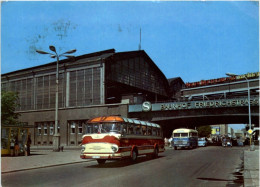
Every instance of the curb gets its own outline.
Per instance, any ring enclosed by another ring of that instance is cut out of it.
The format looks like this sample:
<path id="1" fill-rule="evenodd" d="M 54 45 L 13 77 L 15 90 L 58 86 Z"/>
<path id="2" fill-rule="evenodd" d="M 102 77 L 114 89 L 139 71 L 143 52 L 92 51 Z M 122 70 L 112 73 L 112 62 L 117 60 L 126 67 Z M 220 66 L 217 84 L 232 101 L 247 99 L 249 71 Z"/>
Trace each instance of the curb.
<path id="1" fill-rule="evenodd" d="M 81 161 L 69 163 L 57 164 L 45 166 L 41 166 L 30 168 L 20 169 L 9 171 L 2 171 L 1 174 L 5 174 L 10 173 L 24 171 L 37 169 L 46 168 L 60 166 L 67 165 L 76 164 L 86 162 L 90 162 L 95 160 L 92 159 L 90 160 Z"/>

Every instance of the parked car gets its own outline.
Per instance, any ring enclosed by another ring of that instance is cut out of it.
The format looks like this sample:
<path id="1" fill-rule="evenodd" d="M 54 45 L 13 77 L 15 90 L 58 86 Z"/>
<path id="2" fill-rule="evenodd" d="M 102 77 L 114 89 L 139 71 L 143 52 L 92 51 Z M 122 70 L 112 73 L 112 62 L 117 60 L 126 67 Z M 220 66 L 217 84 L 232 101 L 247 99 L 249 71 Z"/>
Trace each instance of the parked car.
<path id="1" fill-rule="evenodd" d="M 199 138 L 198 139 L 198 146 L 205 146 L 203 147 L 207 146 L 207 138 L 203 137 Z"/>

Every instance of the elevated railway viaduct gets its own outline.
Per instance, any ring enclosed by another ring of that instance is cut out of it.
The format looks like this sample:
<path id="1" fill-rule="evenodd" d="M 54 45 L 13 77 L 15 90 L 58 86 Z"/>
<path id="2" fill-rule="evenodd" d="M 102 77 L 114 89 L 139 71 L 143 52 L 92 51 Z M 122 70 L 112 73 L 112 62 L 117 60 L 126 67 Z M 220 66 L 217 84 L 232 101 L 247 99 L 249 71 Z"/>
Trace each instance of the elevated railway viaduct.
<path id="1" fill-rule="evenodd" d="M 143 119 L 159 123 L 167 129 L 167 131 L 180 127 L 190 127 L 192 128 L 204 125 L 223 124 L 249 124 L 248 87 L 247 80 L 240 80 L 242 81 L 231 82 L 233 81 L 217 84 L 186 88 L 181 90 L 181 97 L 176 101 L 157 103 L 145 102 L 141 104 L 129 105 L 129 116 L 135 118 Z M 248 79 L 249 83 L 251 123 L 259 127 L 259 78 L 258 78 Z"/>

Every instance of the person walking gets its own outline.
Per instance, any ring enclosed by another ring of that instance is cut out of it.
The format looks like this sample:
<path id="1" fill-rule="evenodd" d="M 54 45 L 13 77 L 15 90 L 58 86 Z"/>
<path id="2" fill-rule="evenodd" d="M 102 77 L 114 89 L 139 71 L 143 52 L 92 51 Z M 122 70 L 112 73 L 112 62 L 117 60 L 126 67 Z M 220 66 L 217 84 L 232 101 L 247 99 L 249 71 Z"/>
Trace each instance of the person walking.
<path id="1" fill-rule="evenodd" d="M 29 134 L 28 136 L 26 145 L 27 149 L 27 156 L 30 156 L 30 151 L 31 139 L 31 135 Z"/>
<path id="2" fill-rule="evenodd" d="M 18 136 L 16 136 L 15 141 L 14 149 L 15 153 L 15 156 L 18 156 L 19 154 L 19 147 L 18 140 Z"/>
<path id="3" fill-rule="evenodd" d="M 10 143 L 10 148 L 11 156 L 14 156 L 15 142 L 15 141 L 12 136 Z"/>

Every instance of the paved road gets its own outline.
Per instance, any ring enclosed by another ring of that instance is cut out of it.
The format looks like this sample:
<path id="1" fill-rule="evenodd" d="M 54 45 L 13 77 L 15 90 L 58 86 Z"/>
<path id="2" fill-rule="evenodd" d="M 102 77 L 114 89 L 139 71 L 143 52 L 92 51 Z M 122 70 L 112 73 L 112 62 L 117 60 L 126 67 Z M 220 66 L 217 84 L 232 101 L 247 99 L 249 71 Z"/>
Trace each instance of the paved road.
<path id="1" fill-rule="evenodd" d="M 225 186 L 243 186 L 243 180 L 241 172 L 243 164 L 242 165 L 243 150 L 246 148 L 240 147 L 227 148 L 219 147 L 208 147 L 189 150 L 168 150 L 156 159 L 148 159 L 145 157 L 140 157 L 136 164 L 126 161 L 115 162 L 111 161 L 102 166 L 100 166 L 94 161 L 62 166 L 53 167 L 2 174 L 2 187 L 15 186 L 20 186 L 18 187 L 29 186 L 89 186 L 133 186 L 137 187 L 142 186 L 168 186 L 181 186 L 179 187 L 188 186 L 214 186 L 218 187 Z"/>

